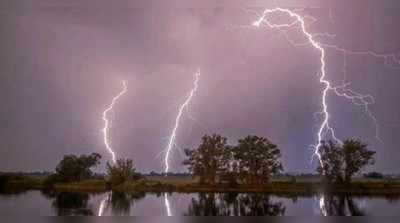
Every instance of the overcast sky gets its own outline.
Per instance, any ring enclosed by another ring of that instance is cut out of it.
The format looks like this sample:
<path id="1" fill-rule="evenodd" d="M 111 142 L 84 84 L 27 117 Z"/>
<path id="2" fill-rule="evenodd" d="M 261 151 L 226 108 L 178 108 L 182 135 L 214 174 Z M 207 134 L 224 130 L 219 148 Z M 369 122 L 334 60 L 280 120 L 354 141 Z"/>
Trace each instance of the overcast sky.
<path id="1" fill-rule="evenodd" d="M 111 133 L 112 146 L 119 158 L 132 158 L 140 171 L 163 170 L 161 151 L 165 148 L 180 104 L 192 87 L 195 71 L 200 67 L 202 74 L 198 89 L 178 131 L 177 143 L 182 148 L 199 145 L 201 135 L 218 133 L 228 137 L 231 144 L 239 138 L 251 134 L 267 137 L 281 148 L 286 171 L 313 171 L 316 167 L 310 163 L 312 153 L 308 145 L 316 143 L 316 133 L 321 120 L 313 114 L 321 109 L 321 85 L 318 80 L 319 53 L 309 46 L 292 47 L 277 30 L 247 28 L 265 7 L 274 7 L 273 1 L 219 1 L 218 5 L 210 3 L 183 3 L 176 1 L 59 1 L 39 0 L 35 1 L 3 0 L 0 4 L 0 141 L 0 171 L 52 170 L 63 155 L 97 152 L 103 155 L 103 163 L 111 158 L 104 147 L 100 130 L 103 126 L 101 115 L 112 99 L 121 89 L 121 80 L 128 81 L 128 92 L 118 103 L 114 111 Z M 391 173 L 400 172 L 399 158 L 400 114 L 399 96 L 400 70 L 386 65 L 383 60 L 367 56 L 347 56 L 347 80 L 355 91 L 375 96 L 376 104 L 370 107 L 380 123 L 381 144 L 375 138 L 375 126 L 362 109 L 332 94 L 328 96 L 329 109 L 337 136 L 343 139 L 354 137 L 366 142 L 377 152 L 375 170 Z M 297 6 L 309 7 L 299 13 L 319 19 L 307 27 L 313 33 L 329 32 L 337 35 L 332 39 L 320 38 L 320 42 L 331 43 L 352 50 L 371 50 L 382 53 L 395 53 L 400 56 L 400 1 L 353 0 L 343 1 L 296 1 Z M 327 50 L 327 77 L 335 85 L 341 84 L 343 79 L 343 55 L 332 50 Z M 182 171 L 182 154 L 174 152 L 171 171 Z M 301 42 L 305 37 L 295 30 L 289 33 L 292 39 Z M 284 7 L 291 6 L 289 1 L 275 1 Z"/>

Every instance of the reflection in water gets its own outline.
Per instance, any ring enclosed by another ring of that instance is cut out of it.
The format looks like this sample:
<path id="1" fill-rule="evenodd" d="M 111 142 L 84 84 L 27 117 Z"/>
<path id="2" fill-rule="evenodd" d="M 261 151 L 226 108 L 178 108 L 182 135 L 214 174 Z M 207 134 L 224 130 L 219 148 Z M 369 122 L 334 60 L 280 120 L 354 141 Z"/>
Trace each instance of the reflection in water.
<path id="1" fill-rule="evenodd" d="M 319 204 L 320 210 L 323 216 L 327 216 L 327 213 L 325 201 L 325 196 L 323 195 L 320 196 Z"/>
<path id="2" fill-rule="evenodd" d="M 107 209 L 108 211 L 111 207 L 111 214 L 114 216 L 124 216 L 129 215 L 133 205 L 136 201 L 141 199 L 145 197 L 145 193 L 125 193 L 113 191 L 106 197 L 102 200 L 99 207 L 98 216 L 102 216 Z"/>
<path id="3" fill-rule="evenodd" d="M 187 215 L 196 216 L 280 216 L 285 214 L 285 208 L 282 202 L 273 201 L 268 194 L 238 194 L 234 193 L 222 194 L 216 194 L 214 193 L 208 194 L 200 193 L 198 199 L 193 198 L 190 205 L 189 204 Z"/>
<path id="4" fill-rule="evenodd" d="M 98 216 L 103 216 L 104 211 L 105 207 L 108 197 L 108 195 L 104 198 L 103 198 L 100 204 L 98 212 Z"/>
<path id="5" fill-rule="evenodd" d="M 43 194 L 48 198 L 52 200 L 52 207 L 56 210 L 56 215 L 61 216 L 73 216 L 77 215 L 82 216 L 89 216 L 93 215 L 93 211 L 88 207 L 88 203 L 90 195 L 86 193 L 73 193 L 59 192 L 61 193 L 55 192 L 44 192 Z"/>
<path id="6" fill-rule="evenodd" d="M 170 204 L 169 200 L 168 195 L 169 194 L 165 193 L 164 198 L 165 206 L 167 211 L 167 215 L 170 216 L 172 216 L 171 207 L 170 209 Z"/>
<path id="7" fill-rule="evenodd" d="M 94 212 L 89 204 L 89 200 L 91 196 L 89 193 L 72 193 L 48 191 L 43 193 L 48 199 L 52 200 L 52 206 L 55 210 L 55 214 L 59 216 L 74 216 L 78 215 L 83 216 L 90 216 L 94 215 Z M 111 215 L 119 216 L 124 215 L 129 215 L 134 202 L 145 197 L 145 193 L 129 193 L 111 192 L 102 199 L 99 206 L 97 215 L 102 217 L 107 210 L 111 209 Z"/>
<path id="8" fill-rule="evenodd" d="M 353 198 L 348 195 L 337 196 L 327 195 L 326 194 L 325 202 L 325 206 L 326 214 L 330 216 L 364 216 L 365 214 L 364 212 L 359 206 L 353 199 Z"/>
<path id="9" fill-rule="evenodd" d="M 377 196 L 352 196 L 344 194 L 339 195 L 325 194 L 317 197 L 298 195 L 281 195 L 234 193 L 199 193 L 182 194 L 178 193 L 170 194 L 135 194 L 112 192 L 103 194 L 75 193 L 45 192 L 29 191 L 21 194 L 9 193 L 0 194 L 0 214 L 19 214 L 64 215 L 97 215 L 101 216 L 108 215 L 146 215 L 151 216 L 158 215 L 188 215 L 201 216 L 205 215 L 226 216 L 253 216 L 306 215 L 321 214 L 327 216 L 344 216 L 348 215 L 357 216 L 367 215 L 398 216 L 399 196 L 388 195 L 387 197 Z M 318 208 L 312 211 L 312 204 L 317 204 Z M 177 201 L 174 208 L 171 204 L 172 200 Z M 161 203 L 163 208 L 159 209 Z M 316 198 L 316 203 L 312 201 Z"/>

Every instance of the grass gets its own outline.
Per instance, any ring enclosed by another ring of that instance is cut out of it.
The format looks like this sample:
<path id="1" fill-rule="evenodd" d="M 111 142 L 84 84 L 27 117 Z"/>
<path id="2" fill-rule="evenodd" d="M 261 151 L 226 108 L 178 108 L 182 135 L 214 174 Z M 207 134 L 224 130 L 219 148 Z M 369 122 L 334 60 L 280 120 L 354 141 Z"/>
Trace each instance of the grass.
<path id="1" fill-rule="evenodd" d="M 87 180 L 79 182 L 65 183 L 57 183 L 52 188 L 58 191 L 85 192 L 103 192 L 110 189 L 123 192 L 155 192 L 159 193 L 168 192 L 258 192 L 290 194 L 312 194 L 324 192 L 336 193 L 361 194 L 374 194 L 379 195 L 396 194 L 400 195 L 400 180 L 384 179 L 354 178 L 352 183 L 347 185 L 339 184 L 334 184 L 328 185 L 321 183 L 321 178 L 317 176 L 298 176 L 294 177 L 286 176 L 273 177 L 267 185 L 242 185 L 230 186 L 227 184 L 205 185 L 199 185 L 196 178 L 189 176 L 148 176 L 140 181 L 130 181 L 113 188 L 109 187 L 105 180 Z M 0 176 L 0 189 L 9 191 L 26 190 L 38 190 L 45 189 L 45 177 L 11 176 Z"/>
<path id="2" fill-rule="evenodd" d="M 197 180 L 191 176 L 167 176 L 169 177 L 161 176 L 148 176 L 144 178 L 147 179 L 145 180 L 152 182 L 159 182 L 164 184 L 183 185 L 189 184 L 193 184 L 197 183 Z"/>
<path id="3" fill-rule="evenodd" d="M 36 189 L 43 189 L 44 187 L 44 182 L 45 178 L 43 177 L 20 176 L 17 175 L 1 175 L 0 178 L 0 190 L 15 191 L 19 190 Z"/>
<path id="4" fill-rule="evenodd" d="M 58 183 L 53 186 L 54 189 L 58 191 L 62 191 L 75 192 L 73 191 L 80 192 L 80 191 L 87 192 L 100 192 L 107 191 L 108 187 L 106 181 L 102 180 L 86 180 L 78 182 L 62 183 Z"/>

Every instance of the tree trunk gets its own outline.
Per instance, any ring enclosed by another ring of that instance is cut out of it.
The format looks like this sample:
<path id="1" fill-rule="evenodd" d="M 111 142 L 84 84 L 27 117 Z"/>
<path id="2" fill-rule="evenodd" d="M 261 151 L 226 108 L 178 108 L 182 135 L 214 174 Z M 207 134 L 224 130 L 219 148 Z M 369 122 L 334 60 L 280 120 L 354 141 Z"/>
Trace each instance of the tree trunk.
<path id="1" fill-rule="evenodd" d="M 344 181 L 346 182 L 344 183 L 350 183 L 351 181 L 351 175 L 350 174 L 346 174 L 345 177 Z"/>

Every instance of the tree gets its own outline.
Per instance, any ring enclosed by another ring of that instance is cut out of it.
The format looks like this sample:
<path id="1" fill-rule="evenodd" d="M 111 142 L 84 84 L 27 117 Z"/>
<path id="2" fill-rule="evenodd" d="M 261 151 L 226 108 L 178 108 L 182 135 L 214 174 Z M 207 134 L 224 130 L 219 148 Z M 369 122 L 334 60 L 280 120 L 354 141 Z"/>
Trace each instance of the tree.
<path id="1" fill-rule="evenodd" d="M 375 151 L 371 151 L 367 149 L 368 146 L 357 140 L 350 139 L 352 140 L 346 140 L 342 146 L 343 150 L 344 168 L 344 178 L 345 182 L 350 182 L 353 175 L 361 171 L 364 167 L 368 165 L 372 165 L 375 163 L 374 156 L 376 152 Z"/>
<path id="2" fill-rule="evenodd" d="M 340 182 L 344 181 L 343 180 L 342 168 L 343 164 L 342 152 L 342 148 L 332 141 L 327 142 L 323 141 L 320 146 L 319 151 L 321 155 L 321 159 L 323 163 L 323 166 L 319 165 L 317 168 L 317 172 L 325 176 L 325 179 L 329 182 L 335 181 Z"/>
<path id="3" fill-rule="evenodd" d="M 234 158 L 237 163 L 238 172 L 240 177 L 248 183 L 253 184 L 259 184 L 267 181 L 271 175 L 276 174 L 283 170 L 283 167 L 280 161 L 281 153 L 277 146 L 271 143 L 268 139 L 256 136 L 247 136 L 247 137 L 238 141 L 238 145 L 233 149 Z"/>
<path id="4" fill-rule="evenodd" d="M 334 179 L 338 182 L 344 182 L 349 183 L 353 175 L 360 172 L 362 169 L 368 165 L 374 165 L 374 156 L 376 152 L 368 150 L 367 145 L 357 140 L 349 139 L 351 140 L 347 140 L 340 146 L 335 143 L 331 141 L 328 143 L 323 142 L 320 148 L 321 158 L 324 167 L 319 166 L 317 169 L 318 172 L 326 176 L 328 180 Z"/>
<path id="5" fill-rule="evenodd" d="M 227 144 L 227 139 L 219 135 L 215 134 L 211 136 L 206 135 L 202 137 L 202 142 L 199 147 L 195 150 L 185 149 L 185 154 L 188 158 L 182 163 L 188 167 L 189 171 L 194 175 L 200 177 L 200 183 L 204 183 L 215 184 L 216 176 L 221 174 L 226 173 L 229 167 L 229 160 L 230 155 L 229 151 L 229 147 Z"/>
<path id="6" fill-rule="evenodd" d="M 79 181 L 90 178 L 93 174 L 90 169 L 100 164 L 101 155 L 96 153 L 92 153 L 91 155 L 80 155 L 82 156 L 68 155 L 64 156 L 64 157 L 56 167 L 56 173 L 55 177 L 57 181 L 66 182 Z"/>
<path id="7" fill-rule="evenodd" d="M 115 165 L 112 165 L 107 162 L 107 169 L 109 180 L 112 186 L 116 186 L 124 183 L 130 180 L 136 180 L 141 178 L 140 174 L 137 173 L 132 160 L 128 159 L 118 159 Z"/>
<path id="8" fill-rule="evenodd" d="M 377 172 L 371 172 L 369 173 L 364 174 L 365 179 L 366 178 L 377 179 L 382 179 L 386 177 L 381 173 Z"/>

